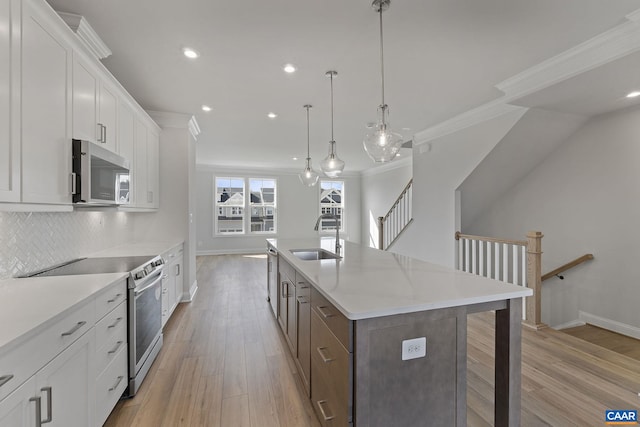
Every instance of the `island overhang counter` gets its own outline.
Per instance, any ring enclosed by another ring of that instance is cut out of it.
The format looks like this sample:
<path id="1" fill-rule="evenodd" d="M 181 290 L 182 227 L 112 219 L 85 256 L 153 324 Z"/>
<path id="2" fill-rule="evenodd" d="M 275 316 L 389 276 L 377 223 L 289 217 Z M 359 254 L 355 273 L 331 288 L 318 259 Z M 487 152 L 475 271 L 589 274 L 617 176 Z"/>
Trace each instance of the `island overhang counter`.
<path id="1" fill-rule="evenodd" d="M 343 241 L 339 259 L 303 260 L 294 255 L 295 250 L 320 248 L 334 253 L 335 238 L 312 238 L 307 239 L 267 239 L 267 245 L 278 252 L 279 296 L 278 318 L 282 311 L 280 305 L 287 304 L 288 298 L 295 302 L 297 289 L 311 288 L 311 352 L 310 396 L 322 425 L 382 426 L 387 425 L 466 425 L 466 366 L 467 314 L 495 310 L 495 426 L 520 425 L 521 327 L 523 298 L 532 295 L 532 289 L 501 282 L 400 255 Z M 426 338 L 426 356 L 403 360 L 403 342 L 416 338 Z M 347 351 L 346 372 L 334 373 L 339 359 L 328 355 L 328 344 L 323 344 L 317 335 L 333 339 L 338 352 Z M 316 398 L 324 392 L 346 394 L 344 405 Z M 303 311 L 306 298 L 298 296 L 297 308 L 291 314 L 299 321 L 308 322 Z M 340 340 L 340 330 L 331 327 L 337 320 L 344 319 L 346 338 Z M 348 376 L 348 386 L 334 386 L 334 375 Z M 301 347 L 290 345 L 295 358 L 305 354 L 303 338 Z M 295 335 L 304 334 L 296 328 Z"/>

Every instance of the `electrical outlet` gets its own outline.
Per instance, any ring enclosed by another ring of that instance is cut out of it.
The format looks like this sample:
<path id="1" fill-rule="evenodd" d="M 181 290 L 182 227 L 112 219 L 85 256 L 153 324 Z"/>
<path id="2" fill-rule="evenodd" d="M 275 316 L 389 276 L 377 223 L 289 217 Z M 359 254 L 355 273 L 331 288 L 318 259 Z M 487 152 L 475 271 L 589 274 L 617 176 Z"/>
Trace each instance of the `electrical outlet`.
<path id="1" fill-rule="evenodd" d="M 402 360 L 407 360 L 424 357 L 426 356 L 426 337 L 422 337 L 418 338 L 412 339 L 402 341 Z"/>

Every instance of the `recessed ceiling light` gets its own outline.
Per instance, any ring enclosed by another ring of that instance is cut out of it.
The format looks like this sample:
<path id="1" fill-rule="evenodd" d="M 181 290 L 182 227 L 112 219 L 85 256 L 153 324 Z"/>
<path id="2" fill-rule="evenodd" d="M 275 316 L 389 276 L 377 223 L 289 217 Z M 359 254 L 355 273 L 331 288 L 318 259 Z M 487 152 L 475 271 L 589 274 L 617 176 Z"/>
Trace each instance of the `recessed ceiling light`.
<path id="1" fill-rule="evenodd" d="M 630 98 L 634 98 L 640 96 L 640 91 L 634 91 L 632 92 L 631 92 L 625 97 Z"/>
<path id="2" fill-rule="evenodd" d="M 210 106 L 206 105 L 202 105 L 202 110 L 206 112 L 209 112 L 213 109 Z"/>
<path id="3" fill-rule="evenodd" d="M 297 161 L 298 159 L 298 157 L 292 157 L 292 160 Z"/>
<path id="4" fill-rule="evenodd" d="M 269 112 L 267 116 L 271 119 L 273 119 L 277 117 L 277 114 L 272 112 Z"/>
<path id="5" fill-rule="evenodd" d="M 184 48 L 183 50 L 183 54 L 188 58 L 193 59 L 197 58 L 200 56 L 198 52 L 191 48 Z"/>
<path id="6" fill-rule="evenodd" d="M 293 73 L 296 71 L 296 67 L 292 64 L 286 64 L 283 68 L 283 70 L 287 73 Z"/>

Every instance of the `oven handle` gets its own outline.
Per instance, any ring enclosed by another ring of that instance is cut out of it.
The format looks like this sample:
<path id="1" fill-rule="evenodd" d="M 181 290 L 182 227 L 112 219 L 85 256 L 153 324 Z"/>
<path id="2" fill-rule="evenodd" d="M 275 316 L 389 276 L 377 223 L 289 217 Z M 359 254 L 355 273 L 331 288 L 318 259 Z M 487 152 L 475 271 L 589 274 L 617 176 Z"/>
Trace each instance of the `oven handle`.
<path id="1" fill-rule="evenodd" d="M 162 274 L 163 270 L 161 269 L 160 269 L 155 280 L 154 280 L 149 284 L 140 289 L 136 289 L 134 293 L 135 296 L 137 297 L 148 289 L 154 286 L 159 282 L 161 282 L 162 278 Z"/>

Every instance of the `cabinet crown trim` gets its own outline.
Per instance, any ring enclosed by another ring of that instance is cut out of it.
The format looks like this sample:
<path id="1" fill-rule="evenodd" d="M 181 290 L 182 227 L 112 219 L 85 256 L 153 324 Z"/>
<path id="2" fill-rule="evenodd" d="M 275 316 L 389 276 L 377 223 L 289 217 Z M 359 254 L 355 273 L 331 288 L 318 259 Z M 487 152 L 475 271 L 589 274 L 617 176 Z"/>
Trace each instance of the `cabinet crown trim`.
<path id="1" fill-rule="evenodd" d="M 112 52 L 83 16 L 75 14 L 62 12 L 56 12 L 75 33 L 93 55 L 99 60 L 106 58 L 112 54 Z"/>

